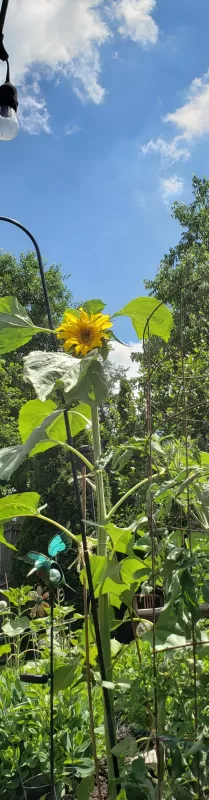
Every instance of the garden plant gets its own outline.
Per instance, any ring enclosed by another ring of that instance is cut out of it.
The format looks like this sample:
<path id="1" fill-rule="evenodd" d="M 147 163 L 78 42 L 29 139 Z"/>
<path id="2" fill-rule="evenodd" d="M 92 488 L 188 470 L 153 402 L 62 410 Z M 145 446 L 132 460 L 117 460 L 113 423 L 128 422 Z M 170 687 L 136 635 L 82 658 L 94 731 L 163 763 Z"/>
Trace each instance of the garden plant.
<path id="1" fill-rule="evenodd" d="M 65 525 L 48 515 L 44 497 L 33 491 L 11 491 L 0 498 L 1 543 L 8 546 L 4 531 L 5 522 L 14 518 L 35 519 L 49 527 L 49 540 L 57 536 L 61 545 L 52 564 L 45 546 L 41 563 L 35 537 L 21 558 L 29 560 L 27 585 L 2 590 L 0 610 L 2 621 L 0 692 L 0 789 L 2 798 L 49 797 L 50 769 L 49 731 L 50 721 L 49 684 L 25 684 L 21 678 L 25 673 L 50 674 L 50 639 L 51 635 L 50 592 L 54 599 L 54 673 L 53 677 L 55 777 L 54 798 L 109 798 L 115 800 L 185 800 L 209 797 L 208 759 L 209 737 L 209 640 L 207 630 L 207 606 L 209 602 L 209 456 L 206 444 L 195 435 L 188 409 L 190 388 L 193 397 L 201 366 L 185 342 L 189 331 L 184 289 L 178 295 L 173 315 L 170 307 L 151 297 L 136 298 L 110 318 L 101 300 L 86 301 L 81 307 L 66 309 L 63 319 L 53 332 L 57 348 L 52 352 L 46 347 L 53 331 L 31 321 L 29 313 L 15 297 L 8 296 L 0 298 L 0 352 L 2 356 L 19 349 L 24 360 L 24 379 L 32 387 L 36 397 L 25 402 L 19 411 L 19 431 L 22 443 L 0 449 L 0 477 L 6 484 L 25 461 L 55 448 L 72 458 L 72 478 L 76 479 L 81 530 L 77 533 L 72 530 L 70 505 Z M 117 336 L 117 317 L 129 316 L 139 340 L 145 340 L 141 375 L 141 406 L 139 415 L 144 435 L 131 434 L 103 450 L 103 411 L 108 393 L 109 351 Z M 162 369 L 169 369 L 171 407 L 173 402 L 174 368 L 169 359 L 174 347 L 181 421 L 164 431 L 157 392 Z M 108 483 L 111 477 L 121 488 L 116 504 L 111 504 Z M 46 348 L 28 352 L 28 343 L 35 337 L 45 337 Z M 124 622 L 129 624 L 131 642 L 123 644 L 120 635 Z M 157 590 L 163 595 L 163 608 L 157 613 L 156 604 Z M 94 496 L 95 515 L 91 515 L 88 504 L 88 493 Z M 153 607 L 147 615 L 143 606 L 151 595 Z M 175 340 L 179 313 L 181 317 L 178 347 Z M 71 575 L 77 567 L 77 581 L 71 590 Z M 76 445 L 84 431 L 86 447 Z M 140 603 L 136 614 L 135 596 L 140 594 Z M 158 367 L 157 353 L 165 366 Z M 83 595 L 83 609 L 76 601 Z M 124 507 L 126 523 L 121 522 Z"/>

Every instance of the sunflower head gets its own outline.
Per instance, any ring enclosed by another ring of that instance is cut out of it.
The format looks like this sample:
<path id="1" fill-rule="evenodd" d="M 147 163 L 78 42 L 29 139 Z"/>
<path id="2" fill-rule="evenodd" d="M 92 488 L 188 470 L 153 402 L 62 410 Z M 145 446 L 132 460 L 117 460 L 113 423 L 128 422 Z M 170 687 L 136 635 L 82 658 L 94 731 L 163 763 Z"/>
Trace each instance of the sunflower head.
<path id="1" fill-rule="evenodd" d="M 65 312 L 62 324 L 57 328 L 56 333 L 58 339 L 64 340 L 64 348 L 66 351 L 73 350 L 78 355 L 85 356 L 87 353 L 96 348 L 102 348 L 104 340 L 109 339 L 109 333 L 107 332 L 112 326 L 109 315 L 105 315 L 101 313 L 94 314 L 92 313 L 88 314 L 83 308 L 80 308 L 78 314 L 73 314 L 70 310 Z"/>

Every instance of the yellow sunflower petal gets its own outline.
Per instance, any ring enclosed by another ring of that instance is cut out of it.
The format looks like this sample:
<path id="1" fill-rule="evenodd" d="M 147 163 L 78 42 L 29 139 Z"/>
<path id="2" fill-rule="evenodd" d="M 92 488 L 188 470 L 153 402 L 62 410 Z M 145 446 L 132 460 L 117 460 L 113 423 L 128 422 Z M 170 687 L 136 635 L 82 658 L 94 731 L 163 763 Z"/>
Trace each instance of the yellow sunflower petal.
<path id="1" fill-rule="evenodd" d="M 96 348 L 102 348 L 104 339 L 108 339 L 109 337 L 108 329 L 112 328 L 112 323 L 109 316 L 101 313 L 95 314 L 92 313 L 88 314 L 83 308 L 79 308 L 79 316 L 75 316 L 69 311 L 65 312 L 62 324 L 57 328 L 56 333 L 58 339 L 64 340 L 63 348 L 67 351 L 71 349 L 77 354 L 85 356 L 87 353 Z"/>

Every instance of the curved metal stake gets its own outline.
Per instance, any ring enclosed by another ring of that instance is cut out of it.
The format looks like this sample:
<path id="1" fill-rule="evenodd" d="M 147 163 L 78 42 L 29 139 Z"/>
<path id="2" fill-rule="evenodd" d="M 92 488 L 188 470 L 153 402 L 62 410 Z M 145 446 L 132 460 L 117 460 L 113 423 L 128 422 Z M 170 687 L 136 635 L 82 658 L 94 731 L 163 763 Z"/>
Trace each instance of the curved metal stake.
<path id="1" fill-rule="evenodd" d="M 83 520 L 80 491 L 74 454 L 71 452 L 71 461 L 78 512 L 80 520 L 80 526 L 82 538 L 84 557 L 91 602 L 92 614 L 94 624 L 100 670 L 102 682 L 106 683 L 106 672 L 97 611 L 97 601 L 95 600 L 88 548 L 85 526 Z M 11 224 L 22 230 L 30 239 L 34 245 L 38 261 L 44 296 L 52 342 L 54 352 L 58 352 L 58 344 L 54 330 L 53 321 L 42 259 L 40 249 L 36 240 L 32 233 L 21 223 L 9 217 L 0 216 L 0 220 Z M 116 744 L 109 694 L 109 690 L 103 684 L 103 695 L 106 712 L 109 736 L 111 750 Z M 68 444 L 72 447 L 73 443 L 70 426 L 68 412 L 65 406 L 64 411 L 64 417 Z M 119 772 L 118 761 L 116 756 L 112 755 L 114 773 L 118 791 L 120 791 Z M 53 687 L 53 677 L 52 679 L 52 689 Z"/>
<path id="2" fill-rule="evenodd" d="M 51 789 L 50 794 L 51 800 L 55 800 L 56 796 L 55 794 L 54 775 L 54 599 L 52 591 L 51 594 L 50 600 L 51 604 L 51 619 L 50 642 L 50 779 Z"/>

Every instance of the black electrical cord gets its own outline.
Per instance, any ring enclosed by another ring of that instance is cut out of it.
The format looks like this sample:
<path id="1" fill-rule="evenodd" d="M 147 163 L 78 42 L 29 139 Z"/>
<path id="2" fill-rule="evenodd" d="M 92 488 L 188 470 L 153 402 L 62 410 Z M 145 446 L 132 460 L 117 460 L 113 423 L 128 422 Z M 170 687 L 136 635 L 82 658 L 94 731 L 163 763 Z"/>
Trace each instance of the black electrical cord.
<path id="1" fill-rule="evenodd" d="M 9 0 L 2 0 L 2 4 L 0 14 L 0 60 L 4 61 L 8 61 L 8 54 L 5 49 L 3 43 L 3 30 L 7 11 L 8 7 Z"/>
<path id="2" fill-rule="evenodd" d="M 71 451 L 71 461 L 74 484 L 82 539 L 84 558 L 87 576 L 95 634 L 98 654 L 98 658 L 102 682 L 106 682 L 106 673 L 102 645 L 99 625 L 97 611 L 97 606 L 94 593 L 87 539 L 84 521 L 83 519 L 81 499 L 75 457 Z M 0 216 L 0 221 L 7 222 L 19 228 L 29 237 L 33 244 L 36 252 L 40 273 L 47 314 L 50 328 L 52 332 L 51 336 L 54 353 L 58 351 L 58 345 L 56 336 L 54 332 L 54 328 L 50 304 L 42 259 L 40 249 L 36 240 L 30 231 L 23 225 L 17 221 L 8 217 Z M 115 736 L 111 708 L 109 692 L 105 685 L 103 687 L 103 693 L 107 722 L 110 745 L 111 749 L 115 746 Z M 72 448 L 73 442 L 71 434 L 68 412 L 65 407 L 64 416 L 68 443 Z M 114 774 L 117 785 L 118 791 L 120 791 L 119 780 L 119 773 L 117 757 L 112 755 Z"/>
<path id="3" fill-rule="evenodd" d="M 8 8 L 9 0 L 2 0 L 2 2 L 0 14 L 0 34 L 4 33 L 3 32 L 4 25 L 7 11 Z"/>

